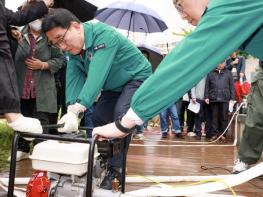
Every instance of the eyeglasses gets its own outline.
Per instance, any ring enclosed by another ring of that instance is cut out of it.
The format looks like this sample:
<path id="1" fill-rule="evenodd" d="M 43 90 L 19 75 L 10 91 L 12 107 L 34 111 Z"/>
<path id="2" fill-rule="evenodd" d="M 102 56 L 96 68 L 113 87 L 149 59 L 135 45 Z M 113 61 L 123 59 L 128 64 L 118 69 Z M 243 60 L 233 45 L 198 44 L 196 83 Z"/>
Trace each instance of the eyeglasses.
<path id="1" fill-rule="evenodd" d="M 173 2 L 175 7 L 179 13 L 183 13 L 184 9 L 183 6 L 183 0 L 174 0 Z"/>
<path id="2" fill-rule="evenodd" d="M 66 30 L 64 34 L 62 34 L 64 35 L 60 37 L 57 41 L 58 42 L 52 43 L 50 44 L 58 48 L 60 47 L 62 43 L 65 43 L 65 37 L 70 27 L 70 25 L 69 25 Z"/>

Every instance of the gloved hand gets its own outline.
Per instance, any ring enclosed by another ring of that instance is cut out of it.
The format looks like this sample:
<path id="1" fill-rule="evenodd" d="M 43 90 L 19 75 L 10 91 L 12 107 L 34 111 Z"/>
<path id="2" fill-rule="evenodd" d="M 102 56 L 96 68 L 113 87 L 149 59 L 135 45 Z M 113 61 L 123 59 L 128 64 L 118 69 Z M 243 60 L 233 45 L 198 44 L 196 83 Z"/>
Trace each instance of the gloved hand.
<path id="1" fill-rule="evenodd" d="M 124 133 L 119 130 L 118 129 L 115 124 L 116 123 L 110 123 L 103 126 L 97 127 L 95 127 L 92 132 L 93 137 L 95 135 L 99 135 L 98 139 L 99 141 L 107 139 L 116 138 L 122 138 L 126 136 L 127 135 L 129 134 L 125 133 Z"/>
<path id="2" fill-rule="evenodd" d="M 86 109 L 86 107 L 78 103 L 76 103 L 72 105 L 69 105 L 67 110 L 67 114 L 64 115 L 58 122 L 58 124 L 64 124 L 64 126 L 63 127 L 58 129 L 59 132 L 72 133 L 70 132 L 77 131 L 78 129 L 78 117 L 80 113 L 85 111 Z"/>
<path id="3" fill-rule="evenodd" d="M 7 125 L 13 129 L 13 130 L 23 132 L 37 133 L 41 134 L 43 131 L 43 129 L 39 120 L 34 118 L 25 117 L 22 115 L 20 115 L 15 121 L 7 123 Z"/>

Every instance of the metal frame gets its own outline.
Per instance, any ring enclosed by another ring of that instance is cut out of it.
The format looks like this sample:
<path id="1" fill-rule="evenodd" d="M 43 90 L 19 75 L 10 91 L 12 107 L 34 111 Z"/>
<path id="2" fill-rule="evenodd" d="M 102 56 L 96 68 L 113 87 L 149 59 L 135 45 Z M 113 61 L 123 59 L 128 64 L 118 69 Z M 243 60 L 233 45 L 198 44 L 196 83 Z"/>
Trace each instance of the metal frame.
<path id="1" fill-rule="evenodd" d="M 92 138 L 82 139 L 84 138 L 76 138 L 64 137 L 59 135 L 41 134 L 29 133 L 14 131 L 12 142 L 11 159 L 10 164 L 9 177 L 8 192 L 7 197 L 13 197 L 14 191 L 14 187 L 16 171 L 16 165 L 17 151 L 18 141 L 20 137 L 27 137 L 39 139 L 51 140 L 55 140 L 71 142 L 87 143 L 90 144 L 89 153 L 89 160 L 87 168 L 86 189 L 86 196 L 84 197 L 92 197 L 92 184 L 93 164 L 94 158 L 95 142 L 97 138 L 97 135 Z M 123 154 L 123 158 L 122 173 L 121 177 L 122 183 L 121 192 L 123 193 L 125 192 L 126 172 L 126 164 L 127 154 L 124 150 Z M 63 125 L 46 125 L 42 127 L 45 128 L 58 128 L 62 126 Z M 83 130 L 92 129 L 94 128 L 86 127 L 79 127 L 79 130 Z M 127 140 L 128 136 L 123 139 L 124 141 L 124 147 L 128 146 Z"/>
<path id="2" fill-rule="evenodd" d="M 7 197 L 13 197 L 16 171 L 16 165 L 17 151 L 18 141 L 20 137 L 26 137 L 49 140 L 57 140 L 71 142 L 87 143 L 90 144 L 89 153 L 89 160 L 87 168 L 86 189 L 86 197 L 91 197 L 92 195 L 92 182 L 93 164 L 94 156 L 95 144 L 96 136 L 93 138 L 89 138 L 85 139 L 81 138 L 72 138 L 55 135 L 43 134 L 25 133 L 14 131 L 14 133 L 12 143 L 11 158 L 9 175 L 9 179 L 8 192 Z M 89 128 L 83 127 L 79 129 L 87 129 Z"/>

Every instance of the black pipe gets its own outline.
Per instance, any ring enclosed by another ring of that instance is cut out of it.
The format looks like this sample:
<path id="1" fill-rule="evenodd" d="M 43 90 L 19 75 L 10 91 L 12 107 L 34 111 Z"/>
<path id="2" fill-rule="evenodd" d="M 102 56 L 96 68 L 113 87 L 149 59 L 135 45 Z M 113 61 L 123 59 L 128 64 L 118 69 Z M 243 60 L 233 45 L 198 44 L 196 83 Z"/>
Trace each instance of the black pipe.
<path id="1" fill-rule="evenodd" d="M 125 189 L 126 175 L 126 160 L 128 152 L 128 150 L 127 151 L 123 151 L 122 155 L 123 154 L 122 160 L 123 158 L 122 163 L 122 167 L 121 182 L 122 186 L 121 188 L 121 192 L 124 193 L 125 193 Z M 125 137 L 124 140 L 124 150 L 128 149 L 129 148 L 127 147 L 129 143 L 128 142 L 130 135 L 129 135 Z"/>
<path id="2" fill-rule="evenodd" d="M 8 192 L 7 197 L 13 197 L 14 187 L 15 178 L 16 170 L 16 165 L 17 149 L 18 143 L 19 137 L 20 137 L 18 132 L 15 131 L 13 137 L 12 143 L 11 158 L 10 166 L 9 177 Z"/>
<path id="3" fill-rule="evenodd" d="M 42 125 L 43 129 L 56 129 L 61 128 L 65 125 L 63 124 L 51 124 L 49 125 Z M 80 125 L 79 130 L 93 130 L 93 127 L 89 127 L 81 126 Z"/>
<path id="4" fill-rule="evenodd" d="M 91 197 L 92 195 L 92 181 L 93 169 L 94 157 L 95 145 L 95 141 L 97 137 L 98 136 L 94 136 L 93 140 L 91 142 L 89 150 L 89 157 L 88 168 L 86 182 L 86 197 Z"/>

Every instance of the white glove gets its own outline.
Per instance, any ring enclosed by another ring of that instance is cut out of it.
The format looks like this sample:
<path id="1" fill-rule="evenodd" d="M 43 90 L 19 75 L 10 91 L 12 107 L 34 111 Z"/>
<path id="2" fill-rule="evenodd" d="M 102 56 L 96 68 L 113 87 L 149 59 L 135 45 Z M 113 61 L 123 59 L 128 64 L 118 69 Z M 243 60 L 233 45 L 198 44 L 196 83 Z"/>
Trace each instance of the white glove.
<path id="1" fill-rule="evenodd" d="M 22 115 L 14 121 L 6 124 L 13 129 L 13 130 L 23 132 L 27 132 L 41 134 L 43 131 L 43 129 L 39 120 L 34 118 L 25 117 Z M 24 138 L 28 140 L 34 140 L 31 138 Z"/>
<path id="2" fill-rule="evenodd" d="M 67 110 L 67 114 L 64 115 L 58 122 L 58 124 L 64 124 L 64 126 L 63 127 L 58 129 L 59 133 L 60 132 L 70 133 L 74 131 L 78 131 L 78 119 L 79 113 L 83 112 L 87 109 L 84 106 L 78 103 L 76 103 L 72 105 L 69 105 Z"/>

